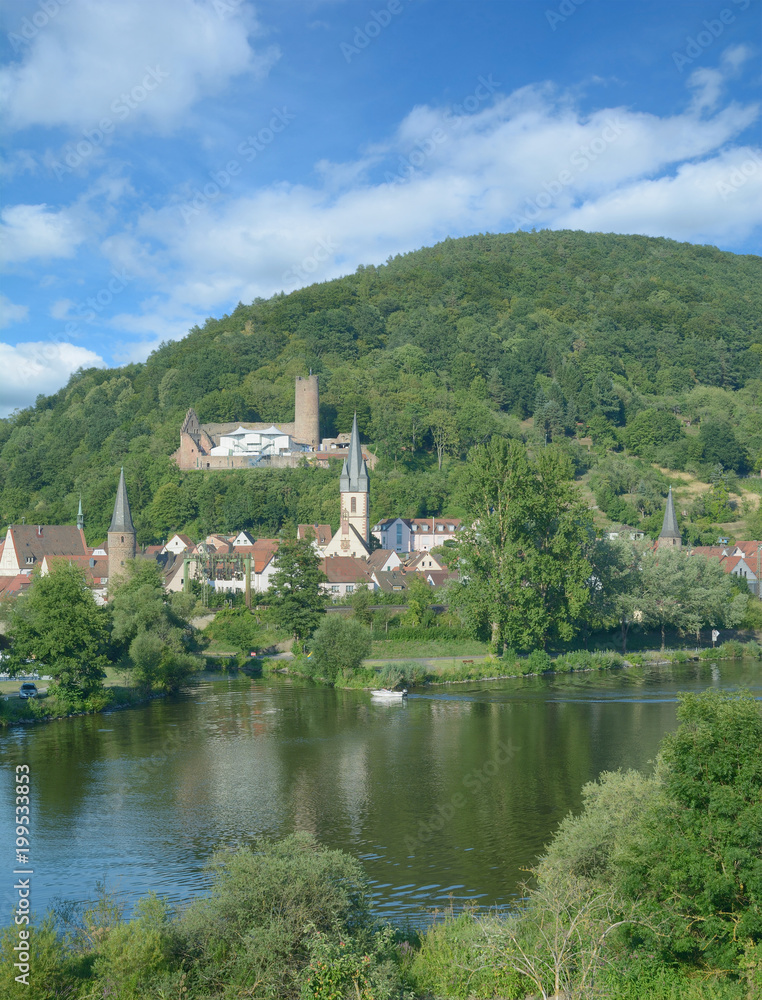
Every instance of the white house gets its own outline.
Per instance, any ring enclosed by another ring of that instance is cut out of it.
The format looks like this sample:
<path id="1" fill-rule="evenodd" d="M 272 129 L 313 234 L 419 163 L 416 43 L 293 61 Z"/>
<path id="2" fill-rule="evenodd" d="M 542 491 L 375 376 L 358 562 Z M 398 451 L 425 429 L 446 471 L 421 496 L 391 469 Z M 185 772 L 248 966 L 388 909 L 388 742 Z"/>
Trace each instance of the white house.
<path id="1" fill-rule="evenodd" d="M 461 527 L 461 518 L 422 518 L 412 520 L 411 524 L 410 545 L 409 551 L 428 551 L 433 548 L 444 543 L 447 539 L 454 539 L 457 532 Z"/>
<path id="2" fill-rule="evenodd" d="M 372 574 L 364 559 L 341 556 L 324 558 L 320 566 L 328 579 L 320 585 L 335 601 L 354 592 L 358 585 L 365 584 L 372 590 L 377 588 Z"/>
<path id="3" fill-rule="evenodd" d="M 167 541 L 162 549 L 162 553 L 170 553 L 177 555 L 184 551 L 192 549 L 195 545 L 187 535 L 176 533 Z"/>

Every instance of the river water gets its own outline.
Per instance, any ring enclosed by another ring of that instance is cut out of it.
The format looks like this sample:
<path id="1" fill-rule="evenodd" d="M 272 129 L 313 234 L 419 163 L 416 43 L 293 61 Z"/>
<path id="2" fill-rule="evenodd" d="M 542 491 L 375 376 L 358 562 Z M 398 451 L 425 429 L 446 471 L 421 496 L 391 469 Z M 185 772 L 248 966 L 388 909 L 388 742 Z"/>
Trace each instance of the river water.
<path id="1" fill-rule="evenodd" d="M 677 691 L 746 687 L 762 698 L 762 661 L 744 661 L 521 679 L 424 689 L 401 704 L 372 704 L 368 694 L 244 678 L 205 682 L 179 700 L 154 702 L 142 708 L 11 729 L 0 733 L 3 781 L 0 796 L 0 901 L 3 925 L 10 919 L 14 878 L 13 777 L 15 764 L 28 764 L 31 776 L 31 881 L 33 906 L 38 916 L 57 899 L 91 900 L 99 882 L 122 895 L 127 906 L 151 890 L 180 902 L 208 887 L 205 863 L 215 848 L 306 829 L 327 845 L 345 849 L 362 861 L 373 885 L 377 912 L 395 921 L 424 922 L 438 909 L 468 904 L 507 907 L 516 896 L 520 882 L 565 814 L 580 807 L 582 786 L 605 770 L 631 767 L 648 771 L 663 735 L 676 727 Z"/>

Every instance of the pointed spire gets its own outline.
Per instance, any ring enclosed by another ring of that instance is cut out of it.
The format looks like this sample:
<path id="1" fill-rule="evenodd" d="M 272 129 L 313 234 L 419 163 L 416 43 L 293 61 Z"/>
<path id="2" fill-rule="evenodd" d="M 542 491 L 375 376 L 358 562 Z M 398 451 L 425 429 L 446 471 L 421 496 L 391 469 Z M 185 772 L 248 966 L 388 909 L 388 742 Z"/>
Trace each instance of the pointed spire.
<path id="1" fill-rule="evenodd" d="M 81 494 L 80 492 L 79 501 L 78 511 L 77 518 L 77 528 L 82 531 L 84 527 L 84 519 L 83 515 Z"/>
<path id="2" fill-rule="evenodd" d="M 677 524 L 672 493 L 672 488 L 670 487 L 668 495 L 667 502 L 662 529 L 659 538 L 670 538 L 681 539 L 681 534 Z"/>
<path id="3" fill-rule="evenodd" d="M 126 488 L 123 469 L 122 467 L 112 520 L 109 528 L 109 532 L 129 532 L 134 533 L 134 530 Z"/>
<path id="4" fill-rule="evenodd" d="M 340 481 L 340 492 L 369 493 L 369 483 L 367 469 L 360 443 L 356 411 L 354 416 L 349 448 L 342 470 Z"/>

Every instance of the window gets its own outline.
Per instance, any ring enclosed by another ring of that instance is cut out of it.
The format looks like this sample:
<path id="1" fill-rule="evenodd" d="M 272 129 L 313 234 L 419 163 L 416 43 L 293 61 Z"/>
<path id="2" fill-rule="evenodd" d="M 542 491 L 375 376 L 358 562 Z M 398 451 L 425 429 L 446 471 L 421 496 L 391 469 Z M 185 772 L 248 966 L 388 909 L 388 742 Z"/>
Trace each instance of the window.
<path id="1" fill-rule="evenodd" d="M 339 593 L 340 589 L 338 585 L 332 585 L 331 588 L 331 592 L 334 593 Z"/>
<path id="2" fill-rule="evenodd" d="M 346 587 L 346 593 L 353 593 L 355 588 L 354 589 L 354 585 L 350 584 L 349 583 Z"/>
<path id="3" fill-rule="evenodd" d="M 437 531 L 441 531 L 440 532 L 444 531 L 444 525 L 440 524 L 438 525 L 437 526 Z"/>
<path id="4" fill-rule="evenodd" d="M 350 510 L 352 514 L 356 513 L 356 498 L 352 496 L 350 503 Z"/>

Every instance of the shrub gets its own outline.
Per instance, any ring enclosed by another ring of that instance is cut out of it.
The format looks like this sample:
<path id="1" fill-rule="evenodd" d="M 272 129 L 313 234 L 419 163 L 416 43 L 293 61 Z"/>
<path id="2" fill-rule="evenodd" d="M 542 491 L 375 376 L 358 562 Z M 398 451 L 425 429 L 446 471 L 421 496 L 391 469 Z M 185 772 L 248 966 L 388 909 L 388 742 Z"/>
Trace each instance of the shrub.
<path id="1" fill-rule="evenodd" d="M 205 635 L 211 638 L 226 641 L 241 649 L 250 649 L 256 647 L 261 641 L 263 630 L 249 610 L 245 607 L 226 608 L 219 611 L 204 631 Z"/>
<path id="2" fill-rule="evenodd" d="M 528 990 L 527 980 L 484 951 L 484 935 L 482 921 L 469 914 L 463 914 L 457 917 L 451 916 L 429 928 L 422 940 L 420 948 L 413 956 L 407 968 L 407 974 L 414 991 L 428 996 L 469 999 L 499 997 L 511 1000 L 526 997 Z"/>
<path id="3" fill-rule="evenodd" d="M 215 876 L 210 897 L 191 903 L 177 925 L 184 958 L 197 964 L 202 976 L 212 972 L 216 980 L 229 984 L 231 997 L 236 988 L 258 984 L 257 996 L 287 998 L 299 996 L 301 971 L 308 963 L 310 942 L 316 934 L 322 934 L 330 943 L 353 938 L 361 950 L 372 940 L 369 886 L 359 862 L 340 851 L 323 848 L 309 834 L 297 833 L 279 842 L 259 841 L 252 848 L 242 847 L 234 852 L 217 852 L 209 865 Z"/>
<path id="4" fill-rule="evenodd" d="M 339 615 L 326 615 L 314 634 L 311 643 L 315 674 L 333 681 L 340 672 L 350 676 L 359 667 L 363 659 L 369 655 L 371 648 L 371 635 L 358 621 L 351 619 L 344 619 Z"/>
<path id="5" fill-rule="evenodd" d="M 736 640 L 729 640 L 718 647 L 717 653 L 722 659 L 735 658 L 741 658 L 744 654 L 744 645 L 740 642 Z"/>
<path id="6" fill-rule="evenodd" d="M 552 665 L 552 661 L 550 655 L 543 650 L 537 649 L 531 652 L 527 658 L 525 673 L 541 673 L 550 669 Z"/>

